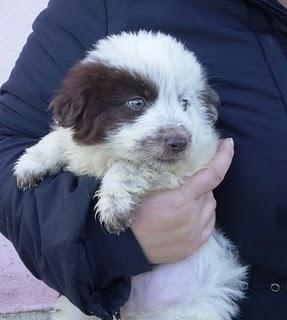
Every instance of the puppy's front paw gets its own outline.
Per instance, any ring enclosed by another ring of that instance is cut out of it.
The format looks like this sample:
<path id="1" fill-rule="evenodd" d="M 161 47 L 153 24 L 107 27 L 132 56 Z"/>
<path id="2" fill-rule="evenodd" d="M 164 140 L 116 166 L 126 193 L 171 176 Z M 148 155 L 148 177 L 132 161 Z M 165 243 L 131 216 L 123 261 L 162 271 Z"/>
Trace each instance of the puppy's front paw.
<path id="1" fill-rule="evenodd" d="M 104 195 L 99 192 L 95 195 L 98 197 L 98 201 L 95 207 L 95 212 L 96 216 L 105 228 L 109 233 L 119 233 L 124 231 L 130 226 L 132 218 L 132 206 L 124 199 L 118 198 L 108 195 Z"/>
<path id="2" fill-rule="evenodd" d="M 45 155 L 39 150 L 37 150 L 36 146 L 26 149 L 25 153 L 21 156 L 14 166 L 13 173 L 17 181 L 17 185 L 21 190 L 25 190 L 32 187 L 36 186 L 44 179 L 45 175 L 49 174 L 53 175 L 59 171 L 59 167 L 55 165 L 52 166 L 48 159 L 46 159 Z"/>
<path id="3" fill-rule="evenodd" d="M 43 177 L 34 175 L 32 173 L 28 172 L 24 172 L 20 174 L 16 174 L 15 172 L 17 184 L 18 188 L 24 191 L 30 188 L 37 186 L 43 179 Z"/>
<path id="4" fill-rule="evenodd" d="M 38 171 L 38 166 L 36 166 L 34 161 L 31 160 L 33 159 L 29 159 L 29 155 L 26 154 L 22 155 L 15 165 L 13 173 L 16 178 L 18 188 L 24 191 L 25 190 L 32 187 L 37 186 L 43 179 L 44 174 L 39 169 Z"/>
<path id="5" fill-rule="evenodd" d="M 96 215 L 99 219 L 99 220 L 106 230 L 110 233 L 118 234 L 121 232 L 123 232 L 129 227 L 130 223 L 129 219 L 124 218 L 119 216 L 115 211 L 104 211 L 106 212 L 96 213 Z"/>

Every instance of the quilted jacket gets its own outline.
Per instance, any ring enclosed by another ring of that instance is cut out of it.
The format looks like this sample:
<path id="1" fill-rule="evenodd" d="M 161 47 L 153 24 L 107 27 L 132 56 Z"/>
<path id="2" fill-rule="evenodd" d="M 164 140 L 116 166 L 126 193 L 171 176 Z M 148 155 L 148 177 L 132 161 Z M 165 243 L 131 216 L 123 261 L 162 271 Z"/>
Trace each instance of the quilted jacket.
<path id="1" fill-rule="evenodd" d="M 37 18 L 33 25 L 33 30 L 8 80 L 1 88 L 0 105 L 0 230 L 13 244 L 25 264 L 34 275 L 67 297 L 84 312 L 105 319 L 111 319 L 128 298 L 130 290 L 130 276 L 149 271 L 151 267 L 130 230 L 118 236 L 107 234 L 93 218 L 91 198 L 99 183 L 96 179 L 84 177 L 77 178 L 68 172 L 62 172 L 54 177 L 48 177 L 39 187 L 23 192 L 18 190 L 11 170 L 14 162 L 25 149 L 36 142 L 49 131 L 51 116 L 48 105 L 61 81 L 70 67 L 85 55 L 86 51 L 99 39 L 109 34 L 139 29 L 158 30 L 171 34 L 183 41 L 188 48 L 194 51 L 208 71 L 210 80 L 221 97 L 218 126 L 223 136 L 233 137 L 235 141 L 235 158 L 226 179 L 216 191 L 218 224 L 238 247 L 243 261 L 250 265 L 250 285 L 247 291 L 247 298 L 242 304 L 241 320 L 286 319 L 287 309 L 287 110 L 287 10 L 275 0 L 207 0 L 203 1 L 167 0 L 51 0 L 47 8 Z"/>

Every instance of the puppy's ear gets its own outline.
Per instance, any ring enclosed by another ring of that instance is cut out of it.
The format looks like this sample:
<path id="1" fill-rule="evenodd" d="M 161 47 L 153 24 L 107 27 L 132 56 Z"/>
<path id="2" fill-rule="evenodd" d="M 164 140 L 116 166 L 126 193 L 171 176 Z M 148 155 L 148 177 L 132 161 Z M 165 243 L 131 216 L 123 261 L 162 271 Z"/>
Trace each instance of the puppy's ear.
<path id="1" fill-rule="evenodd" d="M 220 98 L 216 91 L 214 89 L 213 90 L 209 84 L 206 84 L 205 89 L 205 91 L 203 95 L 204 103 L 206 108 L 207 114 L 210 120 L 214 123 L 217 121 L 218 117 L 218 113 L 217 108 L 220 104 L 221 103 Z"/>
<path id="2" fill-rule="evenodd" d="M 81 119 L 84 113 L 85 108 L 88 102 L 90 94 L 90 84 L 88 80 L 88 76 L 85 71 L 85 66 L 79 64 L 70 70 L 64 80 L 60 89 L 55 97 L 51 102 L 49 106 L 53 111 L 53 116 L 57 124 L 63 127 L 72 127 L 76 125 Z"/>

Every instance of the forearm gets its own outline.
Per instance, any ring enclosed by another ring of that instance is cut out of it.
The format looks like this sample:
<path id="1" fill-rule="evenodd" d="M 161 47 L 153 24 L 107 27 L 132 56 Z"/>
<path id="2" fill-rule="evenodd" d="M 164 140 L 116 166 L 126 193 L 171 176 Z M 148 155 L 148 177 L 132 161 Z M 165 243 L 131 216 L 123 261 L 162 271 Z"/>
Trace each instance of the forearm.
<path id="1" fill-rule="evenodd" d="M 94 218 L 92 196 L 97 188 L 96 179 L 84 177 L 78 178 L 67 172 L 63 172 L 55 177 L 48 178 L 36 188 L 22 192 L 17 188 L 15 179 L 12 173 L 13 164 L 25 147 L 30 146 L 33 140 L 14 136 L 8 129 L 0 127 L 0 230 L 13 244 L 24 263 L 34 275 L 59 292 L 67 297 L 85 313 L 94 308 L 96 312 L 100 307 L 102 313 L 106 312 L 101 305 L 101 295 L 110 290 L 114 291 L 117 286 L 126 287 L 124 291 L 129 292 L 129 281 L 126 277 L 149 270 L 150 266 L 130 230 L 119 237 L 110 235 L 104 231 Z"/>

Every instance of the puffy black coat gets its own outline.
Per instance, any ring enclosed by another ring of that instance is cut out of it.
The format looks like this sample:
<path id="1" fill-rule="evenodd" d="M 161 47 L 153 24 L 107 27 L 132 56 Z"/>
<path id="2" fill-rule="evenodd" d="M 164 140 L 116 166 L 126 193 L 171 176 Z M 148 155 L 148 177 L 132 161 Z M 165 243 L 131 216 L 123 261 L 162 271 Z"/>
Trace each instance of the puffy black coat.
<path id="1" fill-rule="evenodd" d="M 236 146 L 235 159 L 227 177 L 216 193 L 218 204 L 218 223 L 239 248 L 242 257 L 251 267 L 251 278 L 248 298 L 242 305 L 242 320 L 286 319 L 287 309 L 287 91 L 287 10 L 274 0 L 212 0 L 198 1 L 170 0 L 160 1 L 144 0 L 51 0 L 47 9 L 42 12 L 33 25 L 33 30 L 8 81 L 2 86 L 0 101 L 0 231 L 13 243 L 21 258 L 34 275 L 67 297 L 86 313 L 93 314 L 109 320 L 129 296 L 130 285 L 129 276 L 149 270 L 150 266 L 131 231 L 115 236 L 107 234 L 93 219 L 91 197 L 97 187 L 97 182 L 91 178 L 77 178 L 68 172 L 64 172 L 53 178 L 48 178 L 38 187 L 23 193 L 17 189 L 11 170 L 14 162 L 25 148 L 31 145 L 48 132 L 51 115 L 47 108 L 57 86 L 69 68 L 99 39 L 106 35 L 124 30 L 152 29 L 172 34 L 183 41 L 189 49 L 194 51 L 209 72 L 210 78 L 221 97 L 219 125 L 223 136 L 233 136 Z"/>

